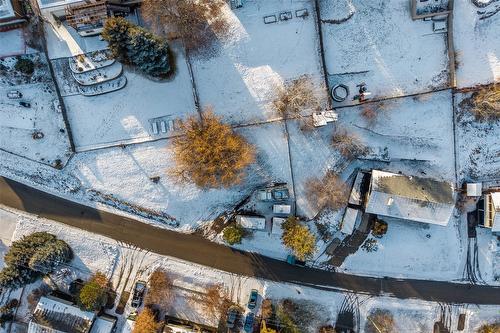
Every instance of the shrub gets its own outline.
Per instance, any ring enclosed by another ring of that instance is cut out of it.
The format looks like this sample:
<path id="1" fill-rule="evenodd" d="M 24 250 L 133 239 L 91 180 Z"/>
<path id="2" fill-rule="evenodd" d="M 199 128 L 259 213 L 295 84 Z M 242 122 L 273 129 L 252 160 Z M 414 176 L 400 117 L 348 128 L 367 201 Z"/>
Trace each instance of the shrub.
<path id="1" fill-rule="evenodd" d="M 386 310 L 378 309 L 373 310 L 368 316 L 366 321 L 365 332 L 368 333 L 390 333 L 395 332 L 395 325 L 393 316 L 390 311 Z"/>
<path id="2" fill-rule="evenodd" d="M 222 122 L 209 108 L 204 114 L 201 120 L 194 116 L 181 123 L 183 135 L 174 139 L 174 156 L 176 163 L 173 173 L 183 181 L 191 181 L 200 187 L 206 188 L 211 187 L 227 187 L 237 184 L 242 180 L 245 168 L 255 160 L 254 148 L 242 137 L 233 132 L 230 126 Z"/>
<path id="3" fill-rule="evenodd" d="M 316 250 L 316 238 L 306 226 L 300 224 L 298 217 L 289 217 L 282 225 L 283 230 L 282 241 L 285 246 L 292 250 L 293 254 L 300 260 L 305 260 L 309 258 L 313 255 Z"/>
<path id="4" fill-rule="evenodd" d="M 163 309 L 170 305 L 174 297 L 173 292 L 173 285 L 172 281 L 170 277 L 165 270 L 161 269 L 157 269 L 150 275 L 149 280 L 149 287 L 145 299 L 145 304 L 153 304 L 158 306 Z"/>
<path id="5" fill-rule="evenodd" d="M 332 146 L 339 151 L 342 156 L 348 160 L 352 160 L 360 156 L 366 155 L 368 152 L 368 150 L 357 136 L 348 133 L 344 131 L 339 131 L 335 133 L 332 139 Z"/>
<path id="6" fill-rule="evenodd" d="M 136 318 L 134 327 L 132 333 L 157 333 L 161 325 L 161 324 L 157 322 L 153 313 L 151 309 L 146 306 L 138 315 Z"/>
<path id="7" fill-rule="evenodd" d="M 27 284 L 33 282 L 43 274 L 49 274 L 62 264 L 68 262 L 72 256 L 70 247 L 63 241 L 57 239 L 54 235 L 44 232 L 36 232 L 21 238 L 20 240 L 13 242 L 4 259 L 6 266 L 0 273 L 0 287 L 8 289 L 15 289 Z"/>
<path id="8" fill-rule="evenodd" d="M 388 228 L 388 224 L 384 221 L 376 219 L 373 225 L 372 230 L 372 234 L 376 237 L 380 238 L 385 234 L 387 233 Z"/>
<path id="9" fill-rule="evenodd" d="M 169 54 L 170 50 L 166 41 L 154 35 L 143 28 L 136 25 L 120 17 L 114 17 L 106 20 L 102 34 L 103 38 L 108 42 L 111 51 L 114 57 L 120 61 L 134 66 L 143 72 L 149 75 L 159 77 L 165 77 L 170 73 L 171 69 L 169 61 Z"/>
<path id="10" fill-rule="evenodd" d="M 16 62 L 15 67 L 16 70 L 28 76 L 31 76 L 34 72 L 35 65 L 31 59 L 19 57 Z"/>
<path id="11" fill-rule="evenodd" d="M 334 327 L 330 325 L 326 325 L 328 326 L 324 326 L 320 327 L 319 332 L 320 333 L 336 333 L 336 331 Z"/>
<path id="12" fill-rule="evenodd" d="M 319 209 L 326 208 L 337 210 L 347 205 L 349 190 L 346 184 L 333 172 L 327 172 L 323 178 L 311 178 L 306 183 L 306 193 L 311 202 L 315 203 Z"/>
<path id="13" fill-rule="evenodd" d="M 226 227 L 223 231 L 223 239 L 228 243 L 231 245 L 235 244 L 240 243 L 244 235 L 244 229 L 239 225 L 233 225 Z"/>
<path id="14" fill-rule="evenodd" d="M 273 317 L 274 311 L 273 305 L 271 299 L 265 299 L 262 301 L 261 310 L 261 316 L 263 320 L 268 319 Z"/>
<path id="15" fill-rule="evenodd" d="M 477 333 L 499 333 L 500 331 L 500 322 L 494 322 L 496 323 L 486 324 L 482 325 L 476 332 Z"/>
<path id="16" fill-rule="evenodd" d="M 476 92 L 472 95 L 472 107 L 471 111 L 478 121 L 496 121 L 500 119 L 500 83 L 497 83 L 484 88 Z"/>
<path id="17" fill-rule="evenodd" d="M 108 281 L 105 275 L 97 271 L 83 286 L 80 291 L 78 295 L 78 305 L 83 309 L 89 311 L 94 311 L 99 310 L 103 307 L 106 302 L 107 298 Z"/>
<path id="18" fill-rule="evenodd" d="M 367 252 L 374 252 L 378 250 L 378 243 L 376 239 L 370 238 L 369 238 L 362 244 L 361 248 L 365 250 Z"/>
<path id="19" fill-rule="evenodd" d="M 145 20 L 159 33 L 163 33 L 166 31 L 172 31 L 180 37 L 188 51 L 200 52 L 209 47 L 215 40 L 225 36 L 227 34 L 229 26 L 225 18 L 223 11 L 225 4 L 225 0 L 144 0 L 141 7 L 141 12 Z"/>
<path id="20" fill-rule="evenodd" d="M 319 107 L 319 103 L 314 92 L 314 86 L 310 78 L 304 75 L 303 77 L 296 79 L 285 85 L 285 87 L 276 87 L 276 96 L 277 96 L 273 102 L 273 106 L 276 111 L 285 117 L 299 115 L 302 110 L 308 109 L 317 110 Z"/>

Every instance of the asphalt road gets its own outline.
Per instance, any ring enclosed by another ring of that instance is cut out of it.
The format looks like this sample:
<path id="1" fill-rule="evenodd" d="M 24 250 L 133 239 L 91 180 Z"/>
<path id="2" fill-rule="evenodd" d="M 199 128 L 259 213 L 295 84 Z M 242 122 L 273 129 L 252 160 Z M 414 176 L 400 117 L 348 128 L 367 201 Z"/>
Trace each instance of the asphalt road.
<path id="1" fill-rule="evenodd" d="M 291 266 L 284 262 L 256 254 L 239 251 L 209 241 L 197 235 L 190 235 L 162 229 L 131 219 L 78 204 L 46 193 L 0 176 L 0 203 L 36 215 L 105 236 L 146 249 L 159 254 L 175 257 L 183 260 L 237 274 L 312 287 L 317 289 L 347 291 L 363 294 L 378 295 L 382 294 L 404 299 L 411 298 L 448 303 L 500 304 L 500 287 L 409 279 L 375 278 L 330 272 L 317 269 Z"/>

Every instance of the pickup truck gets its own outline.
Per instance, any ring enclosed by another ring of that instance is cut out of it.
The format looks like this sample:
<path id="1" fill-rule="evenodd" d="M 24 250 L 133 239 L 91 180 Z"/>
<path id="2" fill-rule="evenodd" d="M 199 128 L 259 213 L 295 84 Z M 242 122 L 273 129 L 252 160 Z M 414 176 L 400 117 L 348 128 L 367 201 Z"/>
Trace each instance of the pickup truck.
<path id="1" fill-rule="evenodd" d="M 298 260 L 295 256 L 291 255 L 288 255 L 286 261 L 289 264 L 298 266 L 303 267 L 305 267 L 306 263 L 305 261 Z"/>

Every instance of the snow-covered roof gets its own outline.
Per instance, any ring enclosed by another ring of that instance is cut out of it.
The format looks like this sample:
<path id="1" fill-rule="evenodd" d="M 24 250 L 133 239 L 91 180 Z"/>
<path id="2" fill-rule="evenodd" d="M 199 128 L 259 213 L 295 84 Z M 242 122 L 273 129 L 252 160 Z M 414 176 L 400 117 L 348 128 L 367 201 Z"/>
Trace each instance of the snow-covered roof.
<path id="1" fill-rule="evenodd" d="M 361 221 L 362 213 L 360 210 L 348 207 L 345 212 L 343 217 L 341 229 L 340 231 L 345 234 L 349 234 L 348 235 L 352 234 L 355 229 L 356 225 L 359 225 L 360 221 Z"/>
<path id="2" fill-rule="evenodd" d="M 11 0 L 0 0 L 0 19 L 4 19 L 9 18 L 15 16 L 15 13 L 12 5 Z"/>
<path id="3" fill-rule="evenodd" d="M 39 6 L 42 9 L 46 8 L 60 6 L 64 6 L 73 3 L 83 2 L 83 0 L 38 0 Z"/>
<path id="4" fill-rule="evenodd" d="M 272 231 L 271 229 L 272 234 L 282 234 L 283 230 L 282 229 L 282 225 L 286 220 L 286 218 L 277 217 L 273 217 L 272 220 Z"/>
<path id="5" fill-rule="evenodd" d="M 254 229 L 265 229 L 265 218 L 263 217 L 251 216 L 241 215 L 237 215 L 236 218 L 237 223 L 241 225 L 243 228 Z"/>
<path id="6" fill-rule="evenodd" d="M 288 205 L 277 204 L 273 205 L 273 213 L 278 214 L 286 214 L 284 215 L 290 214 L 291 210 L 291 205 Z"/>
<path id="7" fill-rule="evenodd" d="M 467 183 L 467 196 L 474 197 L 478 197 L 482 195 L 482 183 Z"/>
<path id="8" fill-rule="evenodd" d="M 365 175 L 365 173 L 361 171 L 359 171 L 356 176 L 350 195 L 348 202 L 351 204 L 356 205 L 361 205 L 362 203 L 362 197 L 361 188 L 363 183 L 363 179 Z"/>
<path id="9" fill-rule="evenodd" d="M 70 303 L 54 297 L 49 296 L 47 297 L 41 297 L 33 313 L 33 317 L 28 326 L 28 333 L 88 333 L 90 328 L 95 316 L 94 312 L 83 311 Z"/>
<path id="10" fill-rule="evenodd" d="M 454 209 L 454 203 L 453 188 L 451 183 L 425 178 L 406 176 L 377 170 L 373 170 L 372 173 L 370 193 L 365 211 L 369 213 L 420 222 L 446 226 L 450 219 Z"/>
<path id="11" fill-rule="evenodd" d="M 90 333 L 110 333 L 112 332 L 116 322 L 115 318 L 108 317 L 98 316 L 94 322 L 91 329 Z"/>
<path id="12" fill-rule="evenodd" d="M 494 215 L 492 227 L 492 232 L 500 232 L 500 192 L 495 192 L 490 194 L 491 195 L 491 199 L 495 210 Z"/>

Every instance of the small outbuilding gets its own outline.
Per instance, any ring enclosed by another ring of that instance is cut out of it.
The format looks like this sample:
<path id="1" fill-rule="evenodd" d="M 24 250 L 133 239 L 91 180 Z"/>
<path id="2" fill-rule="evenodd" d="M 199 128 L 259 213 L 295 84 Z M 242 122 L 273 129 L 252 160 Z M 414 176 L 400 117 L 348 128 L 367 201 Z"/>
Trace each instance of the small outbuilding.
<path id="1" fill-rule="evenodd" d="M 484 202 L 484 226 L 491 229 L 493 233 L 500 233 L 500 192 L 493 192 L 485 195 Z"/>
<path id="2" fill-rule="evenodd" d="M 274 214 L 283 215 L 290 215 L 291 211 L 291 205 L 279 204 L 274 204 L 273 207 L 273 212 Z"/>
<path id="3" fill-rule="evenodd" d="M 238 215 L 236 215 L 235 220 L 236 218 L 236 222 L 244 228 L 249 229 L 260 230 L 264 230 L 266 225 L 266 221 L 264 217 L 260 216 Z"/>
<path id="4" fill-rule="evenodd" d="M 347 235 L 351 235 L 358 226 L 360 225 L 363 213 L 359 209 L 355 209 L 348 207 L 347 207 L 342 220 L 341 227 L 340 231 L 345 234 Z"/>

